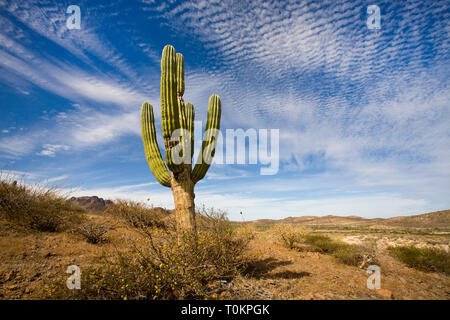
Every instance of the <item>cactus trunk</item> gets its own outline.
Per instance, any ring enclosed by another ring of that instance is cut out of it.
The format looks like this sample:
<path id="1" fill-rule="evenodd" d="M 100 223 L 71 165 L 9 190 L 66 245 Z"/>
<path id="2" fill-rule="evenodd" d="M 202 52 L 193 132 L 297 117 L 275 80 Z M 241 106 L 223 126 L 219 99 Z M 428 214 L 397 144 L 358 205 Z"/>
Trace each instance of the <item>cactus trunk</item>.
<path id="1" fill-rule="evenodd" d="M 177 226 L 179 230 L 196 230 L 194 197 L 194 185 L 205 176 L 214 155 L 216 143 L 216 135 L 220 129 L 221 103 L 219 95 L 212 95 L 209 100 L 208 116 L 205 135 L 197 162 L 193 170 L 191 161 L 193 156 L 194 140 L 194 107 L 191 102 L 184 103 L 183 96 L 185 90 L 184 75 L 184 58 L 180 53 L 176 53 L 172 46 L 168 45 L 163 49 L 161 64 L 161 112 L 162 128 L 165 150 L 165 164 L 158 145 L 154 123 L 154 117 L 152 105 L 147 102 L 143 104 L 141 114 L 142 135 L 146 157 L 150 169 L 160 184 L 167 187 L 171 187 L 174 198 L 176 213 Z"/>
<path id="2" fill-rule="evenodd" d="M 176 176 L 172 176 L 171 186 L 175 203 L 176 217 L 177 226 L 178 230 L 196 230 L 195 213 L 195 207 L 194 200 L 195 196 L 194 191 L 194 184 L 190 177 L 189 167 L 188 169 L 187 165 L 184 170 Z"/>

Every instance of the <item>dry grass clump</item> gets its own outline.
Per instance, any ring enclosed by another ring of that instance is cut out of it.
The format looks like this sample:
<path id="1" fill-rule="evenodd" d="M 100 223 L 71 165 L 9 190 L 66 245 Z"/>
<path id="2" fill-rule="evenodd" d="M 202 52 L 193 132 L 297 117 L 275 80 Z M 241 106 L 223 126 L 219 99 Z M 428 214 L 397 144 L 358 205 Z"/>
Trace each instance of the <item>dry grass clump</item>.
<path id="1" fill-rule="evenodd" d="M 450 275 L 450 253 L 440 249 L 434 248 L 419 248 L 412 246 L 399 246 L 397 247 L 388 247 L 389 253 L 405 264 L 409 267 L 419 270 L 427 272 L 442 272 Z"/>
<path id="2" fill-rule="evenodd" d="M 164 223 L 162 221 L 162 215 L 156 210 L 152 208 L 148 208 L 144 203 L 140 202 L 131 201 L 125 200 L 115 200 L 113 204 L 108 206 L 105 213 L 118 217 L 122 219 L 130 226 L 136 228 L 159 227 L 159 228 L 164 227 Z"/>
<path id="3" fill-rule="evenodd" d="M 246 267 L 247 260 L 244 254 L 248 240 L 235 234 L 229 222 L 221 212 L 209 211 L 202 214 L 198 221 L 198 233 L 189 232 L 179 233 L 172 224 L 164 228 L 147 227 L 138 229 L 143 235 L 142 239 L 134 244 L 130 251 L 118 252 L 116 256 L 105 257 L 106 261 L 100 267 L 92 268 L 83 272 L 82 289 L 74 293 L 74 298 L 89 299 L 203 299 L 208 297 L 211 287 L 216 280 L 231 279 Z"/>
<path id="4" fill-rule="evenodd" d="M 333 256 L 342 263 L 353 266 L 357 266 L 361 268 L 364 268 L 370 264 L 378 263 L 375 258 L 375 254 L 373 249 L 366 246 L 358 245 L 353 245 L 345 243 L 341 241 L 334 240 L 327 236 L 321 235 L 306 235 L 304 238 L 305 242 L 319 249 L 324 253 L 329 254 Z"/>
<path id="5" fill-rule="evenodd" d="M 294 249 L 297 243 L 300 243 L 307 232 L 307 229 L 303 227 L 297 227 L 287 224 L 278 224 L 273 229 L 275 234 L 278 238 L 283 246 L 290 249 Z"/>
<path id="6" fill-rule="evenodd" d="M 95 244 L 101 243 L 107 241 L 107 237 L 105 236 L 106 232 L 107 234 L 108 228 L 102 225 L 92 222 L 85 222 L 74 229 L 74 232 L 81 235 L 88 243 Z"/>
<path id="7" fill-rule="evenodd" d="M 52 232 L 61 231 L 73 225 L 81 222 L 82 218 L 81 214 L 83 210 L 76 206 L 63 196 L 60 193 L 57 188 L 44 186 L 37 184 L 32 186 L 24 183 L 19 183 L 14 180 L 0 177 L 0 215 L 9 221 L 26 228 L 41 231 Z"/>
<path id="8" fill-rule="evenodd" d="M 253 225 L 249 224 L 241 224 L 243 225 L 239 225 L 235 230 L 235 233 L 236 235 L 246 239 L 253 240 L 256 236 L 256 229 Z"/>

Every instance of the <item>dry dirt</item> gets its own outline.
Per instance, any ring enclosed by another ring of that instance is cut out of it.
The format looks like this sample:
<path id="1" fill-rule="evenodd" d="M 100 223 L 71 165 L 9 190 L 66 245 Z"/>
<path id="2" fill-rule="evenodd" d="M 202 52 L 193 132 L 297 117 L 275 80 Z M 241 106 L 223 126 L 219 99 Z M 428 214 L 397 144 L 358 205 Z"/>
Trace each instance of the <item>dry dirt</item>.
<path id="1" fill-rule="evenodd" d="M 449 236 L 437 234 L 414 235 L 390 233 L 370 233 L 369 229 L 354 230 L 343 232 L 340 228 L 313 231 L 329 234 L 349 243 L 373 243 L 377 248 L 377 257 L 381 270 L 381 290 L 377 291 L 367 289 L 366 282 L 369 275 L 366 270 L 340 263 L 331 256 L 315 252 L 302 252 L 283 247 L 270 229 L 257 231 L 250 244 L 248 253 L 257 261 L 246 275 L 238 277 L 231 282 L 217 282 L 211 294 L 211 299 L 378 299 L 450 299 L 450 277 L 444 274 L 422 272 L 407 267 L 387 254 L 385 250 L 387 244 L 410 242 L 417 244 L 437 246 L 448 250 Z M 108 234 L 109 241 L 101 244 L 89 244 L 78 235 L 65 232 L 59 233 L 23 232 L 4 221 L 0 221 L 0 299 L 48 299 L 55 298 L 50 291 L 50 283 L 69 277 L 65 273 L 68 266 L 74 264 L 80 266 L 82 272 L 85 267 L 98 263 L 101 254 L 118 250 L 127 250 L 128 241 L 137 238 L 138 234 L 125 228 L 116 220 L 101 214 L 88 214 L 89 219 L 110 227 Z"/>
<path id="2" fill-rule="evenodd" d="M 381 290 L 371 290 L 367 288 L 367 279 L 369 275 L 365 269 L 346 265 L 336 261 L 334 257 L 316 252 L 301 252 L 285 248 L 279 244 L 269 232 L 265 232 L 258 235 L 251 243 L 251 252 L 259 258 L 261 262 L 255 276 L 237 279 L 230 285 L 230 289 L 221 294 L 224 299 L 299 299 L 313 300 L 320 299 L 450 299 L 450 277 L 444 274 L 422 272 L 407 267 L 390 256 L 384 251 L 384 247 L 380 246 L 377 252 L 377 257 L 381 270 Z"/>

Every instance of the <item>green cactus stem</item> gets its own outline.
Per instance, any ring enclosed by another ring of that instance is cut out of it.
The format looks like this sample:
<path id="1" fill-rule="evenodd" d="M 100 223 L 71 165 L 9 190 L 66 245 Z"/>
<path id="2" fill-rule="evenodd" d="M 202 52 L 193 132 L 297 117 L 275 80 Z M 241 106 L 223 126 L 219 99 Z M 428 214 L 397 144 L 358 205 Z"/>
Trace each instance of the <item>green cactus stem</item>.
<path id="1" fill-rule="evenodd" d="M 216 136 L 220 128 L 221 106 L 220 96 L 214 94 L 209 98 L 208 116 L 202 148 L 193 170 L 191 161 L 192 161 L 194 145 L 194 123 L 195 113 L 193 104 L 189 102 L 184 103 L 183 98 L 185 89 L 184 74 L 184 59 L 182 54 L 176 53 L 174 47 L 168 45 L 163 48 L 161 63 L 161 112 L 162 128 L 165 150 L 165 164 L 162 158 L 157 141 L 152 104 L 145 102 L 142 107 L 141 116 L 142 136 L 146 158 L 151 171 L 160 184 L 167 187 L 171 187 L 174 198 L 178 228 L 185 230 L 196 230 L 195 218 L 194 189 L 195 184 L 205 176 L 211 164 L 215 152 Z M 181 155 L 183 161 L 179 161 Z"/>

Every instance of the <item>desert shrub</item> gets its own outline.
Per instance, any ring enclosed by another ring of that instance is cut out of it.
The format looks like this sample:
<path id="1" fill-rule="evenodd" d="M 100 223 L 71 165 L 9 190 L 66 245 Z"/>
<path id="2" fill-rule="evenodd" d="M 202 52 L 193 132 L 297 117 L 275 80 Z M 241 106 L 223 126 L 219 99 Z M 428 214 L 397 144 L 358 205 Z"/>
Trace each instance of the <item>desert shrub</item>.
<path id="1" fill-rule="evenodd" d="M 256 235 L 256 231 L 254 226 L 246 223 L 247 224 L 238 225 L 240 226 L 236 227 L 235 232 L 236 235 L 250 240 L 254 239 Z"/>
<path id="2" fill-rule="evenodd" d="M 366 246 L 360 245 L 341 244 L 336 251 L 332 254 L 336 259 L 342 263 L 353 266 L 357 266 L 361 268 L 365 268 L 372 264 L 379 264 L 379 263 L 375 255 L 375 250 L 372 248 Z"/>
<path id="3" fill-rule="evenodd" d="M 306 235 L 305 238 L 305 242 L 319 249 L 323 252 L 327 254 L 334 256 L 339 262 L 349 265 L 364 268 L 370 264 L 378 263 L 376 259 L 374 249 L 369 247 L 361 245 L 354 245 L 345 243 L 341 241 L 331 239 L 330 237 L 322 235 Z"/>
<path id="4" fill-rule="evenodd" d="M 105 262 L 99 267 L 93 267 L 83 272 L 83 284 L 81 289 L 76 292 L 74 298 L 89 299 L 202 299 L 207 297 L 212 284 L 217 280 L 231 279 L 244 269 L 247 261 L 244 253 L 248 240 L 236 235 L 229 223 L 221 213 L 209 212 L 198 219 L 198 232 L 177 232 L 173 225 L 163 228 L 150 227 L 137 229 L 144 235 L 141 240 L 133 244 L 131 251 L 119 252 L 113 256 L 105 257 Z"/>
<path id="5" fill-rule="evenodd" d="M 314 246 L 318 248 L 325 253 L 331 253 L 329 254 L 336 252 L 341 245 L 342 247 L 342 244 L 341 244 L 336 241 L 332 240 L 330 237 L 322 235 L 306 235 L 304 238 L 305 242 Z"/>
<path id="6" fill-rule="evenodd" d="M 82 209 L 76 206 L 59 193 L 58 189 L 37 184 L 33 186 L 2 178 L 0 180 L 0 215 L 12 222 L 27 228 L 42 231 L 53 232 L 60 231 L 69 227 L 82 221 Z"/>
<path id="7" fill-rule="evenodd" d="M 96 244 L 107 241 L 107 239 L 105 235 L 107 233 L 108 229 L 108 228 L 102 225 L 92 222 L 86 222 L 79 225 L 79 226 L 74 229 L 75 233 L 82 235 L 87 242 L 94 244 Z"/>
<path id="8" fill-rule="evenodd" d="M 306 233 L 306 229 L 301 227 L 295 227 L 291 225 L 285 224 L 279 224 L 274 227 L 274 232 L 275 234 L 278 238 L 282 245 L 290 249 L 291 249 L 295 248 L 295 244 L 301 241 Z"/>
<path id="9" fill-rule="evenodd" d="M 419 248 L 412 246 L 399 246 L 397 247 L 389 247 L 388 252 L 399 260 L 404 263 L 409 267 L 417 269 L 422 271 L 429 272 L 442 272 L 450 275 L 450 253 L 447 252 L 441 249 L 433 248 Z"/>
<path id="10" fill-rule="evenodd" d="M 131 201 L 125 200 L 116 200 L 113 204 L 108 206 L 105 212 L 112 215 L 122 219 L 130 226 L 136 228 L 159 227 L 164 227 L 164 223 L 161 221 L 162 215 L 158 211 L 153 208 L 149 208 L 144 204 L 140 202 Z"/>

